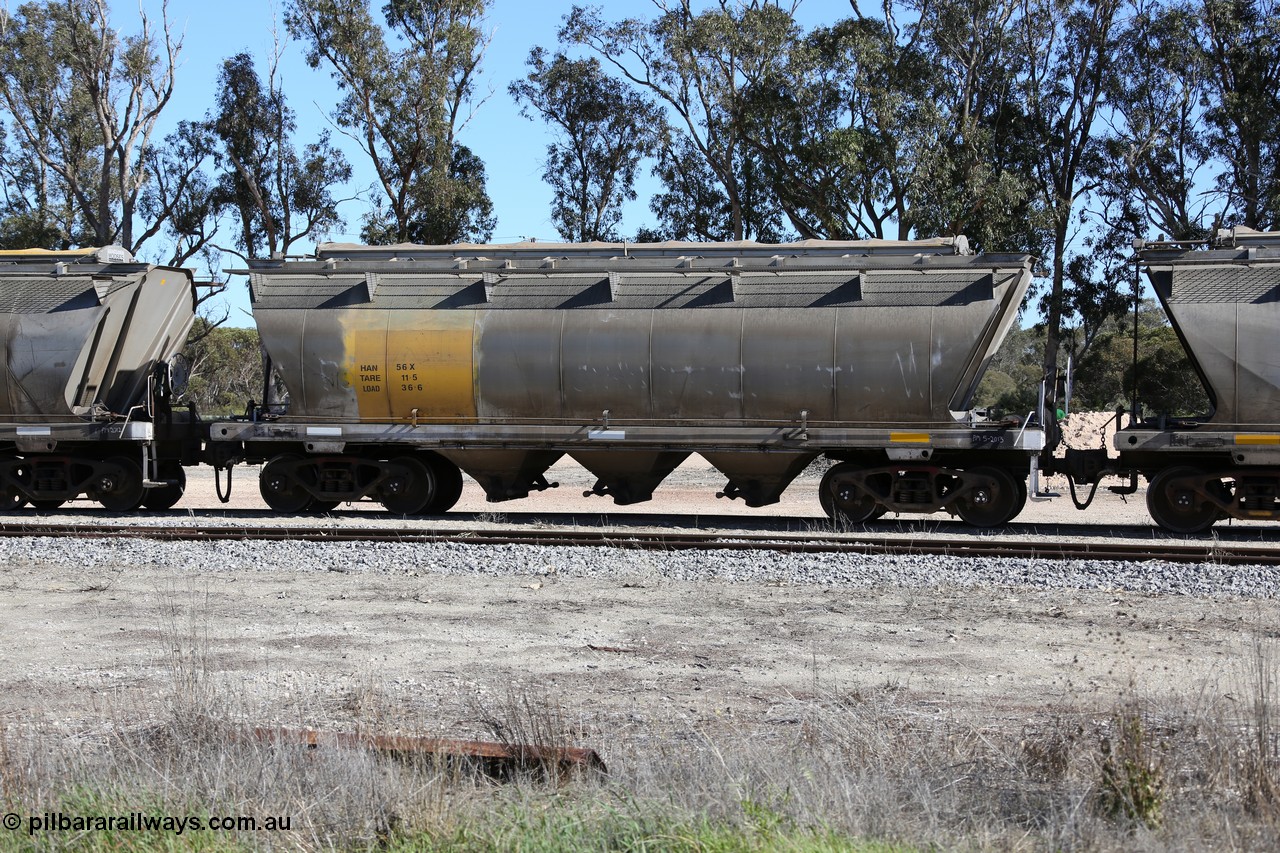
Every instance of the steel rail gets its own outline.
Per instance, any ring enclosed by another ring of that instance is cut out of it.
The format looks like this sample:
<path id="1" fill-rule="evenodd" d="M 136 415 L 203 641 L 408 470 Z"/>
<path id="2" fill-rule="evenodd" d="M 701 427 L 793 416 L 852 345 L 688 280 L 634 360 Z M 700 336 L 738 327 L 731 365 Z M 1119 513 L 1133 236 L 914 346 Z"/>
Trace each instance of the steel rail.
<path id="1" fill-rule="evenodd" d="M 969 557 L 1068 560 L 1078 559 L 1226 564 L 1280 565 L 1280 547 L 1238 544 L 1219 541 L 1200 543 L 1145 541 L 1141 543 L 1060 539 L 1049 541 L 978 536 L 903 535 L 869 536 L 857 534 L 662 530 L 590 530 L 545 528 L 403 527 L 397 528 L 197 525 L 176 527 L 82 524 L 0 523 L 0 537 L 138 538 L 165 541 L 268 541 L 453 543 L 483 545 L 533 545 L 549 547 L 607 547 L 652 550 L 763 550 L 802 553 L 925 554 Z"/>

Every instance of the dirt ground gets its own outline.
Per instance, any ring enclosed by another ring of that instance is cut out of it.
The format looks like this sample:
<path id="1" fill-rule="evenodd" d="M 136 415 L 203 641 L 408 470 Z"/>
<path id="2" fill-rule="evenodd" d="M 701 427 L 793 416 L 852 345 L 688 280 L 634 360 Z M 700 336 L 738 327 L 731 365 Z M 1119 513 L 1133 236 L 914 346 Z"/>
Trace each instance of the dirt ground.
<path id="1" fill-rule="evenodd" d="M 842 693 L 894 690 L 924 713 L 1018 719 L 1053 708 L 1109 708 L 1122 696 L 1199 696 L 1211 702 L 1238 695 L 1256 642 L 1271 643 L 1280 612 L 1278 601 L 1145 596 L 1122 591 L 1065 593 L 1016 587 L 929 590 L 674 582 L 654 571 L 619 581 L 559 578 L 552 567 L 529 565 L 529 575 L 469 578 L 437 574 L 430 565 L 387 566 L 384 574 L 350 574 L 338 566 L 300 566 L 288 573 L 225 569 L 201 574 L 150 564 L 72 571 L 48 565 L 36 554 L 0 567 L 0 724 L 50 719 L 92 725 L 113 707 L 157 708 L 190 672 L 243 702 L 242 715 L 256 723 L 344 728 L 366 719 L 372 697 L 413 716 L 415 727 L 454 737 L 476 734 L 467 704 L 530 688 L 591 723 L 596 733 L 672 720 L 787 721 L 797 700 L 826 691 Z M 813 484 L 799 483 L 781 506 L 756 511 L 714 497 L 715 477 L 696 459 L 661 491 L 664 511 L 819 516 Z M 516 504 L 487 505 L 474 483 L 469 482 L 458 512 L 478 523 L 497 518 L 484 512 L 615 511 L 601 499 L 580 497 L 589 475 L 566 465 L 556 472 L 563 488 Z M 1111 524 L 1148 524 L 1140 495 L 1125 502 L 1108 493 L 1088 515 Z M 182 503 L 163 518 L 201 518 L 215 506 L 211 476 L 196 474 Z M 1066 498 L 1028 506 L 1022 532 L 1082 519 Z M 253 471 L 238 474 L 233 513 L 260 507 Z M 360 523 L 363 511 L 337 512 L 338 523 Z M 620 511 L 655 512 L 659 507 L 644 504 Z M 594 746 L 608 753 L 607 734 L 599 734 Z"/>
<path id="2" fill-rule="evenodd" d="M 820 690 L 854 693 L 887 689 L 906 691 L 924 710 L 1014 718 L 1051 707 L 1104 706 L 1127 694 L 1158 698 L 1167 694 L 1222 696 L 1239 692 L 1254 640 L 1274 633 L 1276 602 L 1155 598 L 1118 593 L 1053 593 L 1015 589 L 910 591 L 678 583 L 654 577 L 617 581 L 521 577 L 460 578 L 408 567 L 394 576 L 357 576 L 311 569 L 285 574 L 226 572 L 201 577 L 179 576 L 162 568 L 123 568 L 117 572 L 56 573 L 35 565 L 3 569 L 0 716 L 13 723 L 34 717 L 90 721 L 112 697 L 156 697 L 171 689 L 175 666 L 200 665 L 202 674 L 241 697 L 257 722 L 340 727 L 351 720 L 350 697 L 373 691 L 421 709 L 428 726 L 456 736 L 471 734 L 466 722 L 449 718 L 469 695 L 499 696 L 512 684 L 534 687 L 567 707 L 607 719 L 737 716 L 766 719 Z"/>

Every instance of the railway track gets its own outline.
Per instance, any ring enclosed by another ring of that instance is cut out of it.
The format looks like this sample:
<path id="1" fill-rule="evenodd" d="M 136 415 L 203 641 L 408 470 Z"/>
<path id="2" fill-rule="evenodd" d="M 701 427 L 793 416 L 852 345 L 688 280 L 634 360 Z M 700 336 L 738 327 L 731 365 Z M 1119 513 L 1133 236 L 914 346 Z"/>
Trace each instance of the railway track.
<path id="1" fill-rule="evenodd" d="M 872 536 L 843 533 L 821 533 L 608 529 L 572 529 L 513 527 L 411 527 L 389 528 L 351 527 L 196 525 L 190 526 L 137 526 L 51 523 L 0 523 L 0 537 L 137 538 L 164 541 L 211 542 L 233 540 L 271 541 L 457 543 L 480 545 L 533 545 L 553 547 L 607 547 L 652 550 L 766 550 L 796 553 L 930 554 L 980 558 L 1071 559 L 1265 565 L 1280 565 L 1280 547 L 1264 544 L 1242 544 L 1217 540 L 1201 543 L 1156 541 L 1130 542 L 1071 540 L 1047 541 L 983 536 L 911 535 Z"/>

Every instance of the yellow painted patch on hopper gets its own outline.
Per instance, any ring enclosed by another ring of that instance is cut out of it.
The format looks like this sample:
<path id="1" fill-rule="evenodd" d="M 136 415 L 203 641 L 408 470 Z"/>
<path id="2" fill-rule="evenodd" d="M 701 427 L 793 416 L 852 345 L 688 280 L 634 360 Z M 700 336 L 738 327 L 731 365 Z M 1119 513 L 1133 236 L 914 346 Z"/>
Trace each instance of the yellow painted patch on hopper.
<path id="1" fill-rule="evenodd" d="M 474 311 L 391 311 L 387 312 L 354 312 L 344 319 L 347 359 L 344 378 L 354 387 L 360 419 L 405 421 L 417 419 L 441 421 L 475 418 L 473 341 Z"/>
<path id="2" fill-rule="evenodd" d="M 385 313 L 380 312 L 359 312 L 343 317 L 343 332 L 346 357 L 342 377 L 354 390 L 360 419 L 389 419 L 391 415 L 387 392 L 388 378 L 386 351 L 387 338 Z"/>
<path id="3" fill-rule="evenodd" d="M 891 432 L 889 438 L 892 443 L 929 443 L 931 440 L 930 434 L 926 433 L 898 432 Z"/>
<path id="4" fill-rule="evenodd" d="M 419 418 L 438 419 L 474 418 L 476 414 L 473 349 L 474 311 L 430 311 L 403 315 L 392 314 L 391 327 L 387 333 L 387 349 L 389 380 L 388 393 L 392 415 L 398 418 L 410 418 L 415 407 Z"/>

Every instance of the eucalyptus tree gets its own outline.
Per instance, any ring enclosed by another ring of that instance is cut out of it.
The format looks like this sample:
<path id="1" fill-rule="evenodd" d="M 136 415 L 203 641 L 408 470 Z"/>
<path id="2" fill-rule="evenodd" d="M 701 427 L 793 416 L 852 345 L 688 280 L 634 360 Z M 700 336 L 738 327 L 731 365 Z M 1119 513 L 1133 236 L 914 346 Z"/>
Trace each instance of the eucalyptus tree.
<path id="1" fill-rule="evenodd" d="M 1127 243 L 1123 236 L 1146 236 L 1152 232 L 1180 240 L 1206 237 L 1215 202 L 1209 189 L 1215 164 L 1203 112 L 1213 93 L 1209 65 L 1200 42 L 1202 22 L 1198 9 L 1188 0 L 1132 0 L 1126 19 L 1118 32 L 1114 52 L 1114 73 L 1109 76 L 1105 94 L 1110 126 L 1103 138 L 1104 156 L 1094 164 L 1099 197 L 1103 204 L 1097 211 L 1118 242 Z"/>
<path id="2" fill-rule="evenodd" d="M 6 112 L 13 144 L 9 152 L 21 151 L 33 162 L 24 169 L 41 182 L 30 189 L 28 210 L 42 218 L 35 230 L 57 229 L 59 243 L 119 244 L 136 253 L 143 241 L 158 231 L 162 220 L 173 213 L 169 208 L 147 208 L 147 222 L 138 222 L 149 173 L 145 165 L 157 121 L 173 95 L 176 65 L 182 42 L 170 32 L 165 11 L 157 30 L 141 10 L 140 32 L 124 36 L 110 24 L 108 0 L 45 0 L 22 4 L 13 12 L 0 9 L 0 100 Z M 72 218 L 49 207 L 51 199 L 64 200 L 72 209 Z"/>
<path id="3" fill-rule="evenodd" d="M 40 248 L 55 249 L 66 248 L 77 241 L 78 221 L 74 203 L 51 177 L 50 171 L 39 159 L 28 156 L 20 147 L 10 147 L 4 127 L 0 122 L 0 249 Z"/>
<path id="4" fill-rule="evenodd" d="M 215 239 L 223 205 L 218 195 L 215 183 L 204 169 L 216 159 L 216 141 L 204 122 L 182 121 L 175 130 L 165 138 L 163 145 L 150 147 L 143 159 L 149 178 L 139 198 L 138 208 L 143 222 L 147 223 L 146 231 L 140 235 L 140 242 L 160 235 L 168 251 L 167 265 L 184 266 L 193 258 L 203 257 L 210 272 L 216 269 Z M 202 301 L 213 295 L 207 292 Z"/>
<path id="5" fill-rule="evenodd" d="M 1130 0 L 1130 14 L 1116 42 L 1115 67 L 1107 91 L 1107 106 L 1116 119 L 1106 141 L 1106 160 L 1097 172 L 1109 222 L 1141 236 L 1153 232 L 1184 240 L 1208 236 L 1213 222 L 1236 223 L 1260 229 L 1280 228 L 1280 6 L 1273 0 Z"/>
<path id="6" fill-rule="evenodd" d="M 486 177 L 483 161 L 466 146 L 454 143 L 447 173 L 449 193 L 423 193 L 403 231 L 399 231 L 388 207 L 378 200 L 366 218 L 361 235 L 366 241 L 375 244 L 391 243 L 406 239 L 419 243 L 442 244 L 469 240 L 480 242 L 488 240 L 496 224 L 492 203 L 485 189 Z"/>
<path id="7" fill-rule="evenodd" d="M 660 110 L 648 99 L 621 82 L 605 74 L 598 59 L 572 60 L 560 52 L 549 58 L 544 48 L 534 47 L 526 62 L 530 73 L 509 85 L 509 92 L 521 107 L 521 114 L 531 119 L 540 117 L 554 129 L 556 139 L 548 145 L 543 178 L 553 188 L 552 221 L 563 239 L 572 241 L 617 240 L 623 205 L 637 197 L 634 185 L 641 160 L 656 153 L 666 123 Z"/>
<path id="8" fill-rule="evenodd" d="M 696 14 L 689 0 L 653 0 L 657 15 L 649 21 L 636 17 L 613 22 L 602 19 L 599 8 L 573 7 L 560 31 L 560 41 L 587 47 L 625 79 L 657 99 L 672 116 L 672 131 L 661 151 L 658 172 L 667 190 L 652 203 L 669 237 L 694 236 L 706 239 L 777 238 L 780 211 L 761 170 L 757 152 L 748 145 L 749 92 L 760 85 L 777 69 L 801 35 L 793 16 L 796 5 L 766 0 L 720 0 Z M 710 219 L 689 208 L 687 200 L 696 196 L 711 205 L 701 211 L 724 211 Z"/>
<path id="9" fill-rule="evenodd" d="M 1013 250 L 1043 254 L 1047 240 L 1043 203 L 1035 190 L 1034 169 L 1041 152 L 1017 84 L 1027 69 L 1018 33 L 1023 7 L 1021 0 L 940 0 L 916 5 L 920 14 L 915 26 L 930 73 L 932 106 L 925 104 L 922 131 L 933 138 L 914 147 L 920 163 L 909 195 L 914 224 L 921 234 L 967 234 L 978 249 Z"/>
<path id="10" fill-rule="evenodd" d="M 286 254 L 297 241 L 313 238 L 342 223 L 333 189 L 348 180 L 352 169 L 341 151 L 331 145 L 328 131 L 322 131 L 318 139 L 299 150 L 292 138 L 296 130 L 295 115 L 277 81 L 275 60 L 271 62 L 265 81 L 258 75 L 252 55 L 242 53 L 224 60 L 218 78 L 218 93 L 213 113 L 207 123 L 218 144 L 223 165 L 217 189 L 218 200 L 235 214 L 237 229 L 236 247 L 249 258 Z"/>
<path id="11" fill-rule="evenodd" d="M 1209 409 L 1209 401 L 1197 373 L 1158 302 L 1153 299 L 1142 299 L 1135 314 L 1114 315 L 1103 323 L 1094 346 L 1076 362 L 1075 383 L 1077 408 L 1099 410 L 1111 409 L 1127 400 L 1136 388 L 1138 395 L 1151 410 L 1176 415 L 1205 414 Z M 1136 327 L 1139 356 L 1136 365 L 1133 357 Z"/>
<path id="12" fill-rule="evenodd" d="M 883 20 L 859 15 L 813 31 L 793 42 L 783 62 L 748 90 L 746 136 L 791 226 L 804 238 L 858 239 L 908 236 L 914 227 L 909 197 L 923 153 L 917 147 L 928 138 L 921 126 L 933 106 L 935 74 L 914 38 L 896 25 L 891 5 L 885 5 Z"/>
<path id="13" fill-rule="evenodd" d="M 381 194 L 364 223 L 365 240 L 450 242 L 465 239 L 487 241 L 494 225 L 487 193 L 467 182 L 483 177 L 483 164 L 456 140 L 476 104 L 476 78 L 488 39 L 482 28 L 490 0 L 389 0 L 382 9 L 384 21 L 375 20 L 369 0 L 289 0 L 284 21 L 292 36 L 307 45 L 306 60 L 312 68 L 327 66 L 342 96 L 332 115 L 337 126 L 357 143 L 372 164 Z M 449 228 L 439 228 L 442 215 Z"/>
<path id="14" fill-rule="evenodd" d="M 1209 144 L 1226 163 L 1219 187 L 1227 197 L 1227 219 L 1258 230 L 1280 229 L 1280 3 L 1275 0 L 1202 0 L 1203 38 L 1199 39 L 1208 69 L 1207 79 L 1212 90 L 1206 117 Z"/>
<path id="15" fill-rule="evenodd" d="M 1075 253 L 1066 260 L 1062 305 L 1071 327 L 1065 340 L 1085 381 L 1097 384 L 1098 359 L 1111 359 L 1116 349 L 1114 328 L 1126 329 L 1130 348 L 1133 344 L 1130 316 L 1139 287 L 1130 258 L 1130 243 L 1134 236 L 1164 235 L 1178 239 L 1194 239 L 1206 235 L 1212 202 L 1208 189 L 1211 156 L 1206 143 L 1203 109 L 1209 95 L 1195 9 L 1185 0 L 1131 0 L 1119 10 L 1111 54 L 1113 71 L 1104 79 L 1104 100 L 1097 156 L 1085 159 L 1086 182 L 1094 196 L 1086 215 L 1095 225 L 1077 237 Z M 1118 383 L 1119 369 L 1111 379 Z"/>
<path id="16" fill-rule="evenodd" d="M 785 60 L 750 91 L 748 140 L 756 148 L 790 222 L 801 236 L 842 238 L 885 237 L 967 233 L 980 248 L 1036 248 L 1042 241 L 1030 172 L 1036 148 L 1028 138 L 1026 117 L 1013 84 L 1023 69 L 1013 31 L 1020 0 L 939 0 L 923 3 L 910 1 L 881 3 L 873 15 L 852 2 L 853 16 L 815 29 L 793 44 Z"/>
<path id="17" fill-rule="evenodd" d="M 790 237 L 782 210 L 777 199 L 772 181 L 758 155 L 744 146 L 730 160 L 735 176 L 734 193 L 726 193 L 721 179 L 696 144 L 687 134 L 672 131 L 663 140 L 653 172 L 663 188 L 650 199 L 650 208 L 658 217 L 658 228 L 641 232 L 637 240 L 689 239 L 715 241 L 733 241 L 742 235 L 760 242 L 783 242 Z"/>
<path id="18" fill-rule="evenodd" d="M 200 315 L 195 320 L 174 371 L 182 374 L 180 382 L 184 400 L 195 403 L 199 412 L 206 417 L 243 413 L 246 399 L 263 399 L 263 390 L 277 388 L 278 380 L 264 386 L 264 371 L 270 368 L 261 357 L 260 339 L 256 329 L 223 327 Z"/>
<path id="19" fill-rule="evenodd" d="M 1048 377 L 1056 374 L 1064 316 L 1067 312 L 1068 250 L 1081 201 L 1095 187 L 1089 161 L 1100 156 L 1100 118 L 1108 76 L 1114 72 L 1115 29 L 1122 0 L 1022 0 L 1018 25 L 1019 47 L 1027 62 L 1018 82 L 1019 93 L 1026 103 L 1028 136 L 1038 153 L 1034 168 L 1035 189 L 1045 214 L 1051 252 L 1048 290 L 1042 300 L 1046 337 L 1043 366 Z"/>

